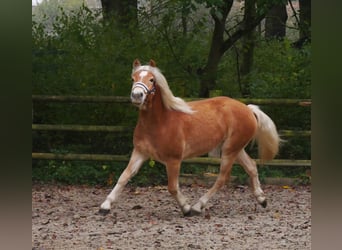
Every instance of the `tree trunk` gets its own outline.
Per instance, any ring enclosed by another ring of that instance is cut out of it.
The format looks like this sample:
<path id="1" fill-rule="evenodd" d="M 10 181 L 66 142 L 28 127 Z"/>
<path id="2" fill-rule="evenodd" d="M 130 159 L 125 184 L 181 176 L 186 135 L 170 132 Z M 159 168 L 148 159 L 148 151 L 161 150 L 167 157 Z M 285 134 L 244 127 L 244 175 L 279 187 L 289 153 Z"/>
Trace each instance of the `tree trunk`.
<path id="1" fill-rule="evenodd" d="M 268 12 L 266 17 L 265 26 L 265 38 L 270 39 L 276 38 L 277 39 L 283 39 L 286 35 L 286 22 L 288 17 L 287 13 L 286 6 L 285 4 L 280 4 L 272 7 Z"/>
<path id="2" fill-rule="evenodd" d="M 186 6 L 184 5 L 182 6 L 181 19 L 182 23 L 183 35 L 186 36 L 188 32 L 188 28 L 187 21 L 189 14 Z"/>
<path id="3" fill-rule="evenodd" d="M 299 26 L 300 28 L 300 39 L 307 38 L 305 39 L 310 39 L 311 37 L 311 0 L 299 0 L 299 6 L 300 10 L 299 14 L 300 22 Z"/>
<path id="4" fill-rule="evenodd" d="M 292 43 L 292 46 L 299 49 L 302 48 L 303 44 L 308 41 L 310 42 L 311 40 L 311 0 L 299 0 L 299 21 L 297 17 L 297 20 L 299 28 L 299 38 L 296 42 Z"/>
<path id="5" fill-rule="evenodd" d="M 121 28 L 128 28 L 129 24 L 133 23 L 137 23 L 137 0 L 124 0 L 126 1 L 118 0 L 101 0 L 102 7 L 103 17 L 105 21 L 110 21 L 115 20 Z"/>
<path id="6" fill-rule="evenodd" d="M 234 1 L 232 0 L 229 1 L 224 1 L 222 5 L 218 9 L 216 13 L 213 9 L 211 15 L 214 20 L 215 24 L 212 38 L 211 43 L 210 51 L 208 57 L 207 63 L 203 70 L 200 70 L 199 74 L 200 80 L 200 90 L 199 97 L 209 97 L 209 91 L 213 89 L 216 84 L 217 72 L 219 63 L 221 58 L 225 51 L 223 48 L 224 40 L 225 25 L 226 19 Z M 216 14 L 219 12 L 219 15 Z"/>
<path id="7" fill-rule="evenodd" d="M 242 96 L 246 98 L 250 96 L 250 83 L 249 79 L 250 79 L 249 75 L 252 69 L 253 65 L 253 61 L 255 42 L 255 29 L 253 29 L 243 38 L 242 57 L 242 62 L 239 70 L 240 70 L 241 81 L 240 84 L 240 89 Z M 245 1 L 245 10 L 244 17 L 246 25 L 250 26 L 256 16 L 255 0 Z"/>

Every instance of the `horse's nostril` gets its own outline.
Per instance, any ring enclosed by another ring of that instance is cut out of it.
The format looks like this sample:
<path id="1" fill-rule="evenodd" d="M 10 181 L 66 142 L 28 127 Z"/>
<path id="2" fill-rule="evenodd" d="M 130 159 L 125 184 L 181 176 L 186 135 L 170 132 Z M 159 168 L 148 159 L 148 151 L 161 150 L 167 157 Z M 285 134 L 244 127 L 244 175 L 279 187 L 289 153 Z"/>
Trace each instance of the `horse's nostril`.
<path id="1" fill-rule="evenodd" d="M 136 99 L 141 99 L 143 97 L 143 93 L 139 92 L 140 93 L 133 93 L 132 91 L 131 96 L 131 98 Z"/>

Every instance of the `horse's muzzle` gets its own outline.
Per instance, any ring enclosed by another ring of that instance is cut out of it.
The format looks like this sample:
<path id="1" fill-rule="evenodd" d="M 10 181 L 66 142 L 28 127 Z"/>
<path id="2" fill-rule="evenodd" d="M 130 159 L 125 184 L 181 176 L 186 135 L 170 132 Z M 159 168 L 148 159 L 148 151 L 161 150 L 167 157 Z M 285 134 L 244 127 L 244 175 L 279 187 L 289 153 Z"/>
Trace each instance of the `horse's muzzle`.
<path id="1" fill-rule="evenodd" d="M 131 100 L 132 104 L 139 107 L 140 106 L 144 103 L 145 96 L 143 92 L 138 91 L 136 92 L 132 92 L 131 95 Z"/>

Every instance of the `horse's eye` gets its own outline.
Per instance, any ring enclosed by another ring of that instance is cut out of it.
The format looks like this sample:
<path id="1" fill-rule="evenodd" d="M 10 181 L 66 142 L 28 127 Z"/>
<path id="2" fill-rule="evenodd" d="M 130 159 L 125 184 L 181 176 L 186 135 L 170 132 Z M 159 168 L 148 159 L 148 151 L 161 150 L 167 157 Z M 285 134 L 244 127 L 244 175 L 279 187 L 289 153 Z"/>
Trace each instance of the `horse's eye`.
<path id="1" fill-rule="evenodd" d="M 153 77 L 152 79 L 151 77 L 150 82 L 153 83 L 154 81 Z"/>
<path id="2" fill-rule="evenodd" d="M 132 79 L 131 79 L 133 83 L 134 81 L 133 77 Z"/>

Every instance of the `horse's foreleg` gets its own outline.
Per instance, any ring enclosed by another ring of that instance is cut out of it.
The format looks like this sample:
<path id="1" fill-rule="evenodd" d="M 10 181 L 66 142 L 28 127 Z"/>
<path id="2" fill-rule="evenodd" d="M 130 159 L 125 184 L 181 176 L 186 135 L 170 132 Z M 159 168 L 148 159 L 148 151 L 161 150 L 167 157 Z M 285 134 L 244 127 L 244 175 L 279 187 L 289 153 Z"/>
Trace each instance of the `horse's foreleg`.
<path id="1" fill-rule="evenodd" d="M 184 215 L 189 215 L 190 213 L 191 206 L 187 203 L 186 197 L 180 192 L 179 187 L 179 179 L 178 181 L 179 175 L 181 161 L 175 161 L 173 162 L 168 162 L 166 165 L 167 172 L 168 178 L 168 190 L 178 203 Z"/>
<path id="2" fill-rule="evenodd" d="M 248 174 L 250 176 L 251 182 L 252 187 L 254 195 L 256 198 L 258 202 L 262 207 L 266 207 L 267 203 L 266 198 L 262 189 L 261 188 L 258 176 L 258 173 L 255 161 L 249 157 L 245 151 L 246 150 L 242 150 L 238 155 L 236 162 L 242 166 Z"/>
<path id="3" fill-rule="evenodd" d="M 147 157 L 135 150 L 133 150 L 129 163 L 125 170 L 124 170 L 119 178 L 117 183 L 113 189 L 107 197 L 105 201 L 101 204 L 100 209 L 100 213 L 105 214 L 109 212 L 112 203 L 115 202 L 121 193 L 124 187 L 131 178 L 137 173 L 140 168 L 142 164 L 147 158 Z"/>
<path id="4" fill-rule="evenodd" d="M 221 159 L 220 172 L 212 188 L 210 188 L 206 194 L 202 196 L 196 204 L 191 207 L 191 214 L 194 215 L 199 214 L 203 211 L 202 210 L 206 205 L 209 200 L 226 182 L 230 176 L 233 162 L 234 164 L 235 156 L 237 154 L 232 154 L 228 156 L 223 155 Z"/>

